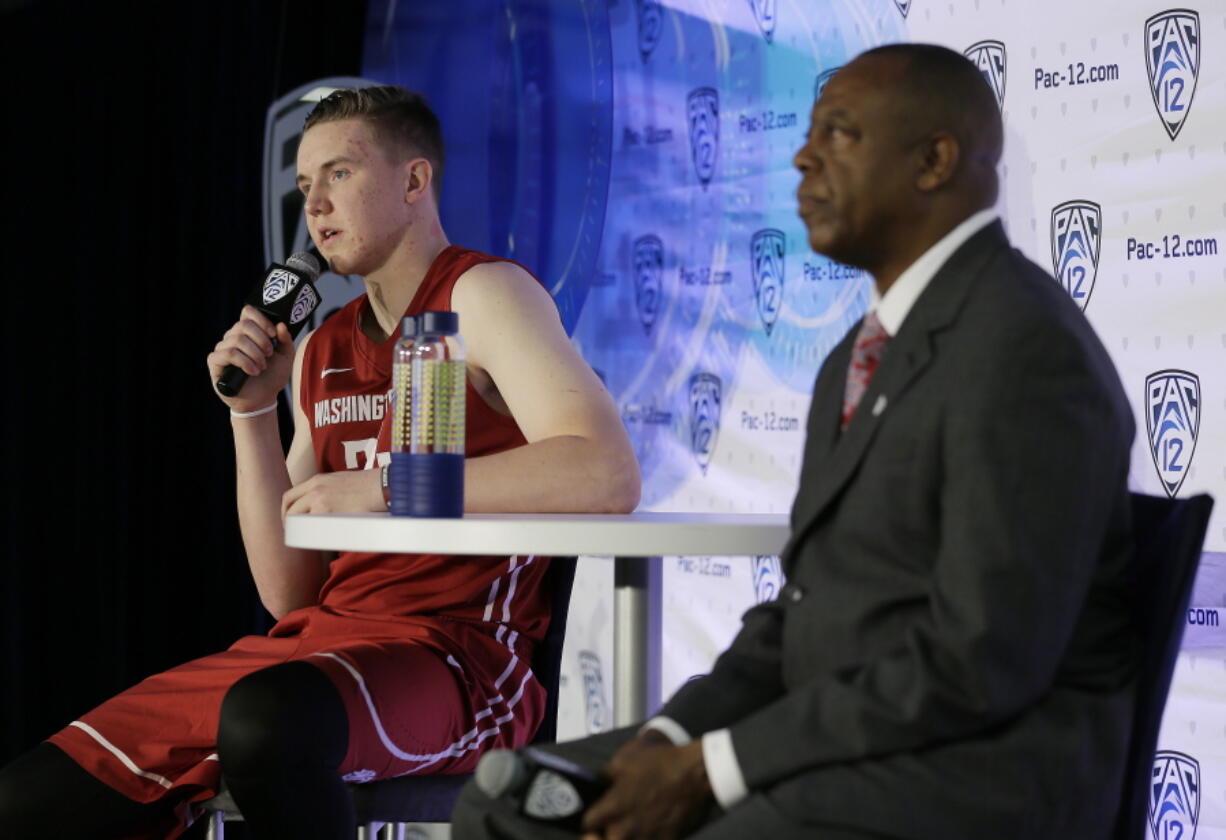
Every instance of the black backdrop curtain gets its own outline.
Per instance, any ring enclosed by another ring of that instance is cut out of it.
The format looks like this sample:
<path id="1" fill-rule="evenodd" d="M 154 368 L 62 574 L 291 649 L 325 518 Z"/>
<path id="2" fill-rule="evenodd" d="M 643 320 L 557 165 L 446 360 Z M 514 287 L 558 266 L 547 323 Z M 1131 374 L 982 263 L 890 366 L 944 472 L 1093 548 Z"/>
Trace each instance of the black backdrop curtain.
<path id="1" fill-rule="evenodd" d="M 105 698 L 157 670 L 224 647 L 244 633 L 264 631 L 268 623 L 246 569 L 235 513 L 232 448 L 226 409 L 210 392 L 203 361 L 264 269 L 260 210 L 264 110 L 276 97 L 316 77 L 360 74 L 365 3 L 346 0 L 271 0 L 265 3 L 206 0 L 124 3 L 3 0 L 4 83 L 0 98 L 6 149 L 0 181 L 4 184 L 3 363 L 5 563 L 0 573 L 0 763 L 6 762 Z"/>

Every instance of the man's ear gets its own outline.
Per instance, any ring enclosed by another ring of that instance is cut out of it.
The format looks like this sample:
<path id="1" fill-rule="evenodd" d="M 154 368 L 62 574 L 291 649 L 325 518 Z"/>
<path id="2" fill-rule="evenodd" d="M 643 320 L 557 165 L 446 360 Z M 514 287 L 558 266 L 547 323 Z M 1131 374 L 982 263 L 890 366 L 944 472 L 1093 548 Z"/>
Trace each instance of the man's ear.
<path id="1" fill-rule="evenodd" d="M 921 158 L 915 186 L 921 191 L 926 192 L 933 191 L 952 179 L 959 165 L 961 154 L 957 139 L 949 132 L 940 131 L 932 133 L 920 148 Z"/>
<path id="2" fill-rule="evenodd" d="M 425 158 L 414 158 L 404 163 L 405 173 L 405 201 L 409 204 L 413 204 L 429 192 L 432 186 L 433 176 L 432 164 Z"/>

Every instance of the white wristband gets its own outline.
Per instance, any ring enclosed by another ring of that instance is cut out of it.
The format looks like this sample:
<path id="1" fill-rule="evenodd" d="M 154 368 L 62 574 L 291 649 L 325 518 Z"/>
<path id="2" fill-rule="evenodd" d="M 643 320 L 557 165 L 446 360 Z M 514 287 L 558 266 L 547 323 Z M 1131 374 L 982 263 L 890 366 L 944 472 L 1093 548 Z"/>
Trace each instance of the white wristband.
<path id="1" fill-rule="evenodd" d="M 245 419 L 252 418 L 266 414 L 276 410 L 278 403 L 274 401 L 272 404 L 256 410 L 248 412 L 237 412 L 231 409 L 230 413 L 231 417 L 236 418 Z"/>

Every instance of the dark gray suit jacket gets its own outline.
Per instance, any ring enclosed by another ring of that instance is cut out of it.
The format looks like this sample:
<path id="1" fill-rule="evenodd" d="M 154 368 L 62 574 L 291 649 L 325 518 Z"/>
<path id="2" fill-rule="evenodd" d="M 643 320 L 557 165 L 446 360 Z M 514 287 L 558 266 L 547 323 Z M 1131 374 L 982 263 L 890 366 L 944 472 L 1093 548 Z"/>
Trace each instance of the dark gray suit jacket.
<path id="1" fill-rule="evenodd" d="M 816 380 L 800 483 L 792 513 L 792 537 L 782 559 L 788 583 L 777 600 L 749 610 L 740 633 L 709 674 L 686 685 L 661 710 L 695 735 L 727 726 L 748 785 L 798 821 L 841 824 L 906 838 L 1107 837 L 1114 817 L 1130 723 L 1136 642 L 1127 609 L 1131 534 L 1126 479 L 1135 424 L 1112 363 L 1081 313 L 1051 277 L 1010 247 L 998 222 L 967 241 L 934 277 L 891 342 L 850 426 L 841 435 L 837 426 L 855 328 L 831 354 Z"/>

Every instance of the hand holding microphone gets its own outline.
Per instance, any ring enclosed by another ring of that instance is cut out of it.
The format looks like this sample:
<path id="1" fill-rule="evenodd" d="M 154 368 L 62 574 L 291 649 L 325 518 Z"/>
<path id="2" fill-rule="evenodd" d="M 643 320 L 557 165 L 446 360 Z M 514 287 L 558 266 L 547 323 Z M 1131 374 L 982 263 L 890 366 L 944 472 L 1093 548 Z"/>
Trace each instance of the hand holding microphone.
<path id="1" fill-rule="evenodd" d="M 580 765 L 528 745 L 519 751 L 493 750 L 483 756 L 477 766 L 474 781 L 478 789 L 491 798 L 509 797 L 527 818 L 579 832 L 584 811 L 604 794 L 610 781 Z"/>
<path id="2" fill-rule="evenodd" d="M 248 298 L 242 317 L 227 333 L 208 358 L 210 376 L 215 379 L 217 391 L 224 397 L 236 397 L 250 376 L 262 373 L 267 369 L 269 357 L 284 356 L 279 365 L 275 357 L 272 363 L 283 370 L 284 375 L 273 378 L 287 380 L 293 356 L 293 338 L 299 334 L 321 299 L 314 285 L 325 263 L 316 253 L 299 252 L 290 256 L 284 265 L 273 263 Z M 285 382 L 272 383 L 269 398 L 273 399 Z M 283 342 L 285 349 L 277 349 Z"/>

